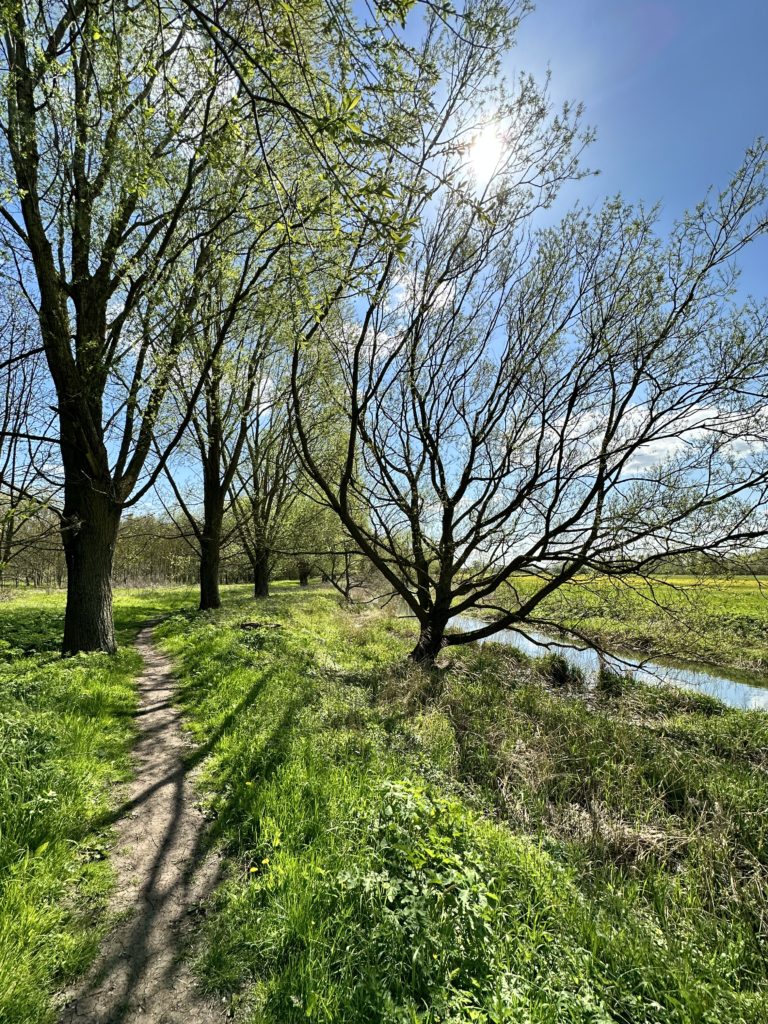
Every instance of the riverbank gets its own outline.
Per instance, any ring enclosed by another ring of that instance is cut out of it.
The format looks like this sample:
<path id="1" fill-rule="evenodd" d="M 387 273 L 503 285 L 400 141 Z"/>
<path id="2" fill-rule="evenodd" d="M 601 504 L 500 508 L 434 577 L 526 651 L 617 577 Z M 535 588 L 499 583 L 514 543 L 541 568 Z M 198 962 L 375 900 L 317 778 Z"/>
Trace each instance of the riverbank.
<path id="1" fill-rule="evenodd" d="M 535 613 L 550 625 L 574 631 L 583 639 L 603 647 L 636 651 L 647 656 L 702 662 L 717 666 L 768 675 L 768 577 L 711 578 L 703 580 L 692 577 L 677 576 L 660 579 L 651 584 L 637 579 L 618 580 L 581 578 L 562 588 L 543 601 Z M 538 584 L 529 577 L 515 577 L 507 589 L 498 592 L 494 600 L 512 609 Z"/>
<path id="2" fill-rule="evenodd" d="M 222 613 L 172 617 L 158 631 L 182 678 L 180 700 L 197 742 L 214 744 L 203 778 L 215 836 L 230 860 L 230 878 L 219 891 L 201 930 L 196 966 L 206 990 L 228 1000 L 236 1016 L 266 1024 L 299 1022 L 502 1021 L 659 1024 L 736 1020 L 757 1024 L 768 1015 L 768 973 L 765 956 L 768 923 L 767 716 L 731 710 L 706 697 L 618 680 L 589 694 L 561 675 L 552 659 L 536 663 L 497 645 L 445 652 L 441 671 L 429 674 L 402 661 L 412 641 L 412 624 L 369 611 L 345 612 L 330 593 L 291 591 L 261 603 L 231 593 Z"/>
<path id="3" fill-rule="evenodd" d="M 563 672 L 580 674 L 587 686 L 599 685 L 600 679 L 606 672 L 629 677 L 654 686 L 670 686 L 713 697 L 732 708 L 768 710 L 768 675 L 718 666 L 688 659 L 655 658 L 642 653 L 605 644 L 599 647 L 584 644 L 555 629 L 546 633 L 523 626 L 520 630 L 504 629 L 492 635 L 490 642 L 512 647 L 531 657 L 540 658 L 546 654 L 563 660 Z M 458 616 L 453 620 L 455 628 L 470 631 L 484 627 L 485 620 L 471 616 Z"/>

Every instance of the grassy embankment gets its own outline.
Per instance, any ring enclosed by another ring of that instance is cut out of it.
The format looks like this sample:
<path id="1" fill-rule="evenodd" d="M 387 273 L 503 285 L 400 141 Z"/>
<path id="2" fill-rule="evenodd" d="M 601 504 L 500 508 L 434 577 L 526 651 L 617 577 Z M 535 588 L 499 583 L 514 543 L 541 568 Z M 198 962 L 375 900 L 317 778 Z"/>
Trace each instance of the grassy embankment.
<path id="1" fill-rule="evenodd" d="M 63 622 L 64 595 L 29 592 L 0 602 L 0 1023 L 5 1024 L 43 1024 L 54 1019 L 51 993 L 85 968 L 95 954 L 105 924 L 103 911 L 112 876 L 104 853 L 109 832 L 101 825 L 119 795 L 113 784 L 126 778 L 133 728 L 131 718 L 137 700 L 132 682 L 142 662 L 130 643 L 141 625 L 151 616 L 190 603 L 188 591 L 118 593 L 115 604 L 116 621 L 122 648 L 116 656 L 82 655 L 63 661 L 58 654 Z"/>
<path id="2" fill-rule="evenodd" d="M 257 605 L 242 592 L 228 592 L 226 609 L 214 616 L 176 615 L 159 630 L 180 671 L 182 702 L 195 737 L 213 745 L 203 778 L 214 817 L 213 833 L 231 858 L 231 872 L 202 925 L 197 966 L 207 988 L 231 996 L 246 1020 L 263 1024 L 440 1021 L 660 1024 L 764 1022 L 768 1017 L 768 819 L 768 716 L 729 710 L 708 698 L 622 682 L 586 696 L 575 681 L 558 679 L 557 662 L 533 663 L 495 645 L 449 653 L 440 679 L 403 665 L 410 625 L 370 612 L 346 613 L 329 593 L 286 591 Z M 278 621 L 281 628 L 239 629 L 244 618 Z"/>
<path id="3" fill-rule="evenodd" d="M 574 629 L 608 647 L 625 647 L 653 655 L 704 661 L 768 674 L 768 578 L 697 579 L 693 577 L 669 577 L 652 584 L 639 580 L 578 579 L 546 599 L 537 611 L 541 617 Z M 511 581 L 519 596 L 523 599 L 534 585 L 532 578 L 518 577 Z M 510 592 L 505 599 L 502 591 L 497 597 L 511 608 L 515 602 Z"/>

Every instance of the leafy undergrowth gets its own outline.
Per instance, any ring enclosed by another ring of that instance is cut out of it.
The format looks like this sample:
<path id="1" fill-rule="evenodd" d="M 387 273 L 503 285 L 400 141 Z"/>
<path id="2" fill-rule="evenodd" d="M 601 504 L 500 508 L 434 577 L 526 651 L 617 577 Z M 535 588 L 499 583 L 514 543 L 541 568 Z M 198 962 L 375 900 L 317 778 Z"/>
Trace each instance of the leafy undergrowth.
<path id="1" fill-rule="evenodd" d="M 115 796 L 114 784 L 126 778 L 133 728 L 131 722 L 136 693 L 132 681 L 142 664 L 134 648 L 124 645 L 115 657 L 93 654 L 62 660 L 57 654 L 63 622 L 63 595 L 32 592 L 0 604 L 0 901 L 0 1021 L 6 1024 L 43 1024 L 56 1018 L 51 1001 L 52 992 L 85 969 L 95 953 L 103 930 L 105 897 L 112 882 L 107 859 L 108 820 Z M 150 616 L 178 606 L 185 594 L 171 591 L 117 594 L 115 609 L 120 643 L 128 645 L 142 623 Z"/>
<path id="2" fill-rule="evenodd" d="M 195 737 L 212 751 L 203 779 L 214 819 L 213 836 L 231 857 L 232 870 L 205 919 L 198 953 L 200 974 L 207 989 L 231 996 L 243 1019 L 264 1024 L 303 1022 L 620 1022 L 625 1023 L 762 1022 L 768 1018 L 765 949 L 768 925 L 767 720 L 761 713 L 730 711 L 710 699 L 612 680 L 599 692 L 586 694 L 551 661 L 536 664 L 494 645 L 449 655 L 438 675 L 403 666 L 410 626 L 369 611 L 343 612 L 332 594 L 292 590 L 259 603 L 234 594 L 215 616 L 174 616 L 160 631 L 181 672 L 181 699 Z M 263 625 L 240 629 L 243 619 L 258 619 Z"/>

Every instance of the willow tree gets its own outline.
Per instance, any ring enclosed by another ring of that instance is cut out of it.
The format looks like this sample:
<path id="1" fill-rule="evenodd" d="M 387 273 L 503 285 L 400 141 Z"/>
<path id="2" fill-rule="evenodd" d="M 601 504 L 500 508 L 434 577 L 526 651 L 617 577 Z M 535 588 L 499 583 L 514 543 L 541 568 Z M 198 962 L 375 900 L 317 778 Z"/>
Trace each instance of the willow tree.
<path id="1" fill-rule="evenodd" d="M 411 162 L 435 183 L 427 199 L 417 197 L 406 212 L 417 220 L 402 254 L 393 246 L 359 256 L 338 299 L 344 323 L 309 321 L 294 348 L 294 416 L 307 470 L 357 545 L 415 616 L 420 630 L 413 660 L 432 664 L 442 647 L 486 638 L 502 628 L 541 621 L 543 601 L 581 573 L 642 574 L 672 558 L 699 551 L 716 556 L 753 544 L 768 528 L 768 308 L 754 301 L 737 304 L 734 288 L 737 254 L 768 227 L 767 147 L 759 142 L 722 194 L 710 195 L 665 237 L 659 235 L 656 214 L 615 199 L 596 213 L 574 212 L 555 227 L 543 228 L 539 214 L 570 169 L 568 119 L 550 117 L 545 97 L 530 85 L 486 114 L 499 138 L 496 168 L 471 173 L 472 141 L 485 112 L 466 99 L 424 130 L 432 148 L 419 141 Z M 330 475 L 314 456 L 306 425 L 314 410 L 301 381 L 316 373 L 316 349 L 305 342 L 319 333 L 345 378 L 344 464 Z M 450 630 L 452 619 L 481 608 L 487 619 L 472 629 Z M 519 596 L 512 586 L 518 573 L 529 577 Z M 450 144 L 438 144 L 447 124 Z M 473 94 L 483 97 L 481 73 Z"/>

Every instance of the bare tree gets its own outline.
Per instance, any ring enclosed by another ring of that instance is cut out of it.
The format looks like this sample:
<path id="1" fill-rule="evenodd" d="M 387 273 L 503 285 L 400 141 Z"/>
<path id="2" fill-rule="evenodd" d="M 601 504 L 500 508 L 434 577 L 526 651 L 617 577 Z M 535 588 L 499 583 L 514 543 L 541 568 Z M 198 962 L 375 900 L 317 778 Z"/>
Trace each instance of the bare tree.
<path id="1" fill-rule="evenodd" d="M 347 603 L 352 603 L 354 591 L 365 591 L 373 586 L 371 563 L 356 548 L 352 542 L 347 542 L 346 546 L 340 550 L 333 550 L 327 554 L 327 567 L 323 572 L 323 578 L 335 588 Z"/>
<path id="2" fill-rule="evenodd" d="M 0 585 L 11 565 L 50 533 L 53 518 L 46 512 L 56 492 L 56 482 L 51 478 L 56 468 L 48 465 L 56 449 L 56 436 L 50 433 L 52 415 L 47 405 L 40 343 L 36 320 L 25 299 L 8 279 L 3 278 L 0 302 L 0 350 L 3 354 L 0 370 Z"/>
<path id="3" fill-rule="evenodd" d="M 295 345 L 295 417 L 307 469 L 354 540 L 416 617 L 420 631 L 412 659 L 431 664 L 442 647 L 482 639 L 505 627 L 543 621 L 536 613 L 547 596 L 586 570 L 614 576 L 650 572 L 663 561 L 697 551 L 716 556 L 752 545 L 768 528 L 768 307 L 753 301 L 736 304 L 734 257 L 768 227 L 767 145 L 758 143 L 724 192 L 708 198 L 679 222 L 666 241 L 657 236 L 657 212 L 632 208 L 617 198 L 595 214 L 575 212 L 554 228 L 534 230 L 537 196 L 509 153 L 495 178 L 475 191 L 444 193 L 413 235 L 403 267 L 390 260 L 348 306 L 344 328 L 327 331 L 327 340 L 347 380 L 346 458 L 339 474 L 331 476 L 314 458 L 302 424 L 311 407 L 300 387 L 303 374 L 316 372 L 306 345 Z M 459 632 L 449 630 L 451 620 L 477 607 L 487 612 L 488 624 Z M 519 596 L 513 588 L 516 573 L 535 578 Z M 512 587 L 506 601 L 494 597 L 505 583 Z M 444 181 L 456 173 L 448 161 L 442 168 Z"/>

